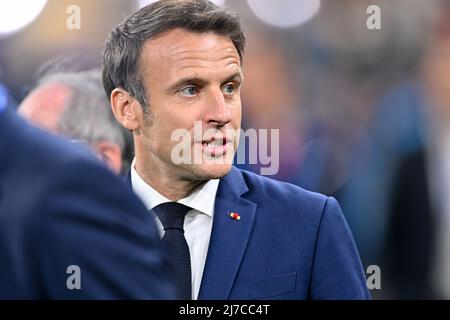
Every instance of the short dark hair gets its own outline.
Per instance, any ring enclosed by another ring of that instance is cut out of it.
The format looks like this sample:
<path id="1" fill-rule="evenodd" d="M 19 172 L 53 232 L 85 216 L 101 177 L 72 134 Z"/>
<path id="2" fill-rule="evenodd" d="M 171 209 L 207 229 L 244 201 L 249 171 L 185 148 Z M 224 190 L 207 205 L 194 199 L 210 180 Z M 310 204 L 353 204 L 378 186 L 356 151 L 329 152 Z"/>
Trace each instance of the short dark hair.
<path id="1" fill-rule="evenodd" d="M 132 15 L 114 29 L 108 37 L 103 53 L 103 83 L 106 93 L 110 97 L 112 91 L 116 88 L 122 88 L 139 101 L 143 107 L 145 114 L 149 112 L 148 94 L 143 83 L 143 77 L 139 69 L 139 64 L 142 48 L 146 41 L 162 33 L 176 28 L 180 28 L 197 33 L 205 33 L 210 32 L 228 37 L 233 43 L 242 61 L 245 45 L 245 37 L 241 27 L 239 16 L 229 8 L 219 6 L 207 0 L 160 0 L 141 9 Z"/>

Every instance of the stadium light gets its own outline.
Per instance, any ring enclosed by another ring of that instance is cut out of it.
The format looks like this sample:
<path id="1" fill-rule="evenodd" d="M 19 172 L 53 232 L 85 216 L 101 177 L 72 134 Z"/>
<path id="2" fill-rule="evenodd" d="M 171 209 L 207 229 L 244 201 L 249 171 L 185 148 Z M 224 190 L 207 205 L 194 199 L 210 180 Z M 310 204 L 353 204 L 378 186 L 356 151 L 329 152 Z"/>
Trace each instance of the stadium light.
<path id="1" fill-rule="evenodd" d="M 0 4 L 0 37 L 3 37 L 18 31 L 22 29 L 28 25 L 36 19 L 45 7 L 47 0 L 12 0 L 10 1 L 2 1 Z"/>
<path id="2" fill-rule="evenodd" d="M 138 0 L 137 3 L 138 8 L 141 8 L 145 6 L 155 2 L 159 0 Z M 224 4 L 226 0 L 210 0 L 213 2 L 218 5 L 224 5 Z"/>
<path id="3" fill-rule="evenodd" d="M 321 0 L 279 0 L 275 1 L 271 0 L 247 0 L 248 5 L 256 16 L 265 23 L 280 28 L 288 28 L 298 26 L 310 20 L 319 12 L 321 4 Z"/>

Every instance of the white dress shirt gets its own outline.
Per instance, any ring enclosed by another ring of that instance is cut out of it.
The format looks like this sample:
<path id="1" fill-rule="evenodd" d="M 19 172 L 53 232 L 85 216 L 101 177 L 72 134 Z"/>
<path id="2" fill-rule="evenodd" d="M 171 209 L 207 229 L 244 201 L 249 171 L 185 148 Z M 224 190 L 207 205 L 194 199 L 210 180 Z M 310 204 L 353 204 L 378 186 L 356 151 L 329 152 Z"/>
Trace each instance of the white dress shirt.
<path id="1" fill-rule="evenodd" d="M 207 182 L 193 191 L 188 197 L 176 201 L 193 209 L 187 212 L 184 223 L 185 236 L 189 247 L 191 260 L 192 280 L 192 299 L 196 300 L 199 293 L 202 277 L 208 249 L 213 222 L 215 199 L 220 179 L 212 179 Z M 131 169 L 131 182 L 133 191 L 143 202 L 149 211 L 158 205 L 167 202 L 172 201 L 162 195 L 141 178 L 135 169 L 134 160 Z M 164 234 L 163 226 L 155 214 L 155 219 L 161 238 Z"/>

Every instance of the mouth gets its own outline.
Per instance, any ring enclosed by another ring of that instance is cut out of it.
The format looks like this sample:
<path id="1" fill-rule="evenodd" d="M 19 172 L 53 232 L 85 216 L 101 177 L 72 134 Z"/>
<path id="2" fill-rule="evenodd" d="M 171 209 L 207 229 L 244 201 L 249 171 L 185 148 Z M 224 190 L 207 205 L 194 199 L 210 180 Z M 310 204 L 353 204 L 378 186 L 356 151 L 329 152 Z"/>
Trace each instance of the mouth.
<path id="1" fill-rule="evenodd" d="M 227 152 L 228 145 L 231 143 L 231 139 L 230 139 L 226 137 L 217 137 L 213 136 L 208 139 L 202 140 L 201 145 L 202 143 L 202 149 L 204 153 L 212 157 L 215 157 L 224 156 Z"/>

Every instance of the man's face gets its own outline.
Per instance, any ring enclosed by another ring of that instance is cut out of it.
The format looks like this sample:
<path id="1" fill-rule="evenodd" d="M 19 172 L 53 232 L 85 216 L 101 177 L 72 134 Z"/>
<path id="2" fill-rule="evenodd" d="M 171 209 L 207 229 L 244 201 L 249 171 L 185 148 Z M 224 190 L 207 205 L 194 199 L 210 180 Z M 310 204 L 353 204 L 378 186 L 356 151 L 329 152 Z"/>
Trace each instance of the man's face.
<path id="1" fill-rule="evenodd" d="M 144 83 L 150 98 L 150 119 L 141 118 L 136 141 L 138 162 L 145 164 L 145 170 L 155 171 L 160 175 L 166 174 L 181 179 L 196 181 L 223 177 L 230 169 L 238 138 L 229 134 L 232 130 L 236 131 L 240 129 L 241 115 L 240 86 L 243 79 L 239 55 L 230 38 L 211 33 L 203 34 L 192 33 L 181 29 L 175 29 L 148 41 L 143 48 L 140 64 L 143 75 Z M 190 147 L 190 163 L 173 163 L 173 151 L 184 138 L 185 145 Z M 179 128 L 190 134 L 173 142 L 172 135 Z M 194 124 L 197 129 L 194 135 Z"/>

